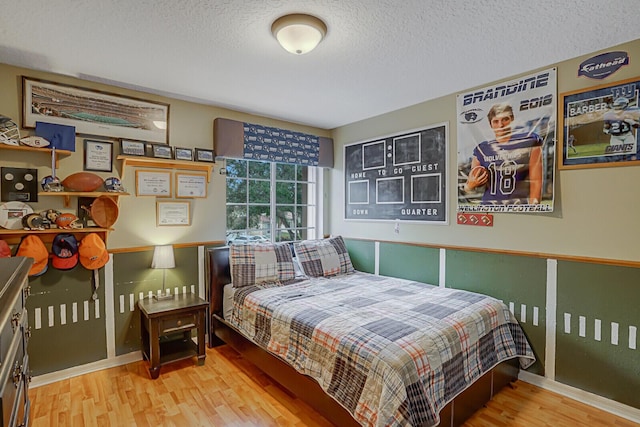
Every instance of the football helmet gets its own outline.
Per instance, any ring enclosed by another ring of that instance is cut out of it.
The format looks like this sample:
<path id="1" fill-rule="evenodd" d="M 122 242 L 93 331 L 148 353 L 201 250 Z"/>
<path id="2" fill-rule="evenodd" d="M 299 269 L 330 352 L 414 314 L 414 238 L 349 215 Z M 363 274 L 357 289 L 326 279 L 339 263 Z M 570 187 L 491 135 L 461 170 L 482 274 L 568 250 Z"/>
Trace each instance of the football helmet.
<path id="1" fill-rule="evenodd" d="M 9 145 L 19 145 L 20 136 L 19 129 L 17 125 L 11 118 L 1 115 L 0 116 L 0 142 Z"/>
<path id="2" fill-rule="evenodd" d="M 61 212 L 55 209 L 48 209 L 46 210 L 41 212 L 40 215 L 51 223 L 55 223 L 57 219 L 61 214 Z"/>
<path id="3" fill-rule="evenodd" d="M 108 192 L 124 192 L 126 191 L 121 182 L 119 178 L 115 177 L 110 177 L 105 179 L 104 184 L 105 187 Z"/>
<path id="4" fill-rule="evenodd" d="M 45 177 L 41 180 L 41 185 L 44 191 L 49 192 L 58 192 L 63 191 L 63 187 L 60 181 L 56 176 L 54 179 L 54 177 L 50 175 Z"/>
<path id="5" fill-rule="evenodd" d="M 45 230 L 44 220 L 40 214 L 35 213 L 31 213 L 22 217 L 22 224 L 24 229 L 29 230 Z"/>
<path id="6" fill-rule="evenodd" d="M 629 103 L 629 99 L 625 97 L 619 97 L 613 102 L 612 106 L 614 110 L 622 110 L 628 107 Z"/>
<path id="7" fill-rule="evenodd" d="M 63 213 L 58 216 L 55 222 L 58 228 L 65 229 L 79 229 L 84 227 L 81 222 L 77 216 L 71 213 Z"/>

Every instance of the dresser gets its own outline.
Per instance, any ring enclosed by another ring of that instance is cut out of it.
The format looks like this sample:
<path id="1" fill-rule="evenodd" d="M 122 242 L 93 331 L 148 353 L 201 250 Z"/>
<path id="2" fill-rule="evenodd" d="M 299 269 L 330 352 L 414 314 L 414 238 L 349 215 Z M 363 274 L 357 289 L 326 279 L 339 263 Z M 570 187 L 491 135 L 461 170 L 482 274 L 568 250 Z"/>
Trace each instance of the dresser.
<path id="1" fill-rule="evenodd" d="M 32 258 L 20 257 L 0 258 L 0 427 L 29 426 L 29 417 L 30 401 L 28 395 L 28 388 L 31 377 L 29 373 L 29 360 L 27 350 L 27 343 L 30 332 L 26 307 L 26 300 L 29 294 L 28 273 L 33 262 Z"/>

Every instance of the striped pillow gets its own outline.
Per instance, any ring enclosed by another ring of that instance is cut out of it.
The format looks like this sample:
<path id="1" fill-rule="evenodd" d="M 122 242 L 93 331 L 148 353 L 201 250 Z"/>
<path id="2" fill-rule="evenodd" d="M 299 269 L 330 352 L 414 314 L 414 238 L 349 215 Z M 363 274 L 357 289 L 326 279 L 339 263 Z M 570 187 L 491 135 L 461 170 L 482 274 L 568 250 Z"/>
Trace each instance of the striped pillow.
<path id="1" fill-rule="evenodd" d="M 310 240 L 294 243 L 294 249 L 297 257 L 306 275 L 313 277 L 325 277 L 351 273 L 355 272 L 343 239 L 341 236 L 331 238 L 318 240 Z"/>
<path id="2" fill-rule="evenodd" d="M 265 283 L 284 282 L 294 279 L 295 275 L 291 250 L 288 243 L 257 243 L 255 244 L 247 244 L 231 245 L 229 251 L 229 258 L 232 282 L 235 288 L 256 285 Z"/>

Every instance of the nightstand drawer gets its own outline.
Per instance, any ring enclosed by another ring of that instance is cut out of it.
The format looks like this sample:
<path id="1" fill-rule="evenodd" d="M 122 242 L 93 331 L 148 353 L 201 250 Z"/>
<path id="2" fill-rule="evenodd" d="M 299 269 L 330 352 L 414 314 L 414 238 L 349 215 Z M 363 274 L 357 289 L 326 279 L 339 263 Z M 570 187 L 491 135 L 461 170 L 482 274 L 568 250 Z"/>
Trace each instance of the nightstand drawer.
<path id="1" fill-rule="evenodd" d="M 189 314 L 178 315 L 159 319 L 159 334 L 161 335 L 179 331 L 192 329 L 196 327 L 198 323 L 197 313 L 187 313 Z"/>

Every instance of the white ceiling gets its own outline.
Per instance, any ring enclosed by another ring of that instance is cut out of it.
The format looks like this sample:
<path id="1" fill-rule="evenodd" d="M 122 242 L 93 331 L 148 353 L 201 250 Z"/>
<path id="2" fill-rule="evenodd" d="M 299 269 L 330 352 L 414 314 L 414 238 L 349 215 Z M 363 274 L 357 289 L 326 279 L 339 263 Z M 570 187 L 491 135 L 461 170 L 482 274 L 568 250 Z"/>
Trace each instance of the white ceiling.
<path id="1" fill-rule="evenodd" d="M 631 0 L 282 0 L 2 0 L 0 19 L 0 62 L 75 77 L 329 129 L 436 98 L 640 38 L 640 1 Z M 278 16 L 293 12 L 313 14 L 326 21 L 329 33 L 317 49 L 307 55 L 293 56 L 280 47 L 270 33 L 270 25 Z"/>

